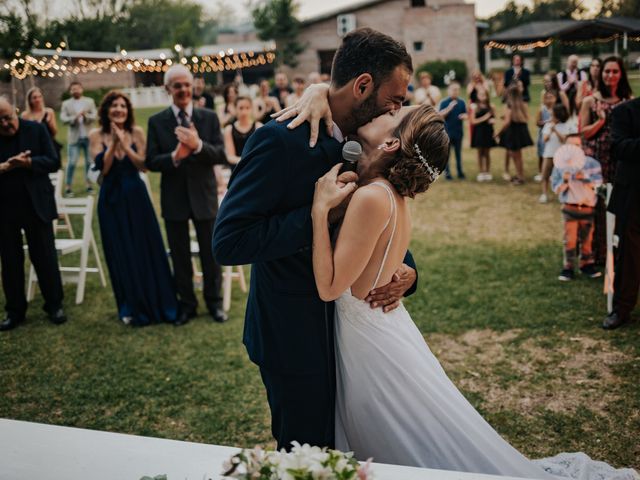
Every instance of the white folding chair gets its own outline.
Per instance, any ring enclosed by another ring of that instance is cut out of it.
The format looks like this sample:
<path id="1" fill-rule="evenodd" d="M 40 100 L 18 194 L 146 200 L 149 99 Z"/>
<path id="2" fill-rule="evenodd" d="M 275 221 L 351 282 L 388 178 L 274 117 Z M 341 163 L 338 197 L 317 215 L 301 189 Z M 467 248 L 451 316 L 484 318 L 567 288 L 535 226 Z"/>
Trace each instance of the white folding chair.
<path id="1" fill-rule="evenodd" d="M 607 296 L 607 311 L 612 313 L 613 309 L 614 279 L 615 275 L 614 266 L 614 258 L 613 249 L 618 246 L 619 239 L 615 233 L 615 215 L 607 210 L 606 215 L 606 230 L 607 250 L 604 281 L 604 292 Z M 608 206 L 612 190 L 612 183 L 606 183 L 606 203 Z"/>
<path id="2" fill-rule="evenodd" d="M 92 224 L 94 205 L 94 197 L 89 196 L 84 198 L 63 198 L 58 206 L 60 212 L 69 215 L 83 215 L 83 229 L 82 238 L 76 239 L 55 239 L 55 246 L 59 257 L 80 252 L 80 264 L 76 267 L 61 266 L 60 270 L 63 283 L 77 283 L 76 304 L 83 303 L 87 273 L 99 273 L 102 287 L 106 287 L 106 279 L 93 234 Z M 34 296 L 37 277 L 35 270 L 31 264 L 28 285 L 27 299 L 32 300 Z M 94 252 L 96 267 L 88 267 L 89 250 Z"/>
<path id="3" fill-rule="evenodd" d="M 63 198 L 64 170 L 59 170 L 48 175 L 54 188 L 54 196 L 57 206 Z M 67 233 L 71 239 L 75 238 L 75 236 L 71 222 L 68 214 L 58 212 L 58 219 L 54 221 L 54 232 L 62 231 Z"/>
<path id="4" fill-rule="evenodd" d="M 229 311 L 231 303 L 232 283 L 233 279 L 238 280 L 241 291 L 246 293 L 247 289 L 243 266 L 237 266 L 233 267 L 224 265 L 222 277 L 223 303 L 223 311 Z M 190 244 L 190 248 L 194 270 L 194 274 L 196 286 L 201 287 L 202 285 L 202 272 L 198 271 L 198 266 L 196 262 L 196 258 L 199 257 L 199 245 L 197 241 L 191 239 Z"/>

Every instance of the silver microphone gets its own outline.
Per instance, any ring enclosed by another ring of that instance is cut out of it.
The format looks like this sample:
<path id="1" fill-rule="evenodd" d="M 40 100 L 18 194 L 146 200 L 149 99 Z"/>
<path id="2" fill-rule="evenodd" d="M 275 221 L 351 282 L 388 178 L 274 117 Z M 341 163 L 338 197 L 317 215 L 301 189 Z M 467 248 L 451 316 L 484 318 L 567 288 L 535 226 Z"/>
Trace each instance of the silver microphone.
<path id="1" fill-rule="evenodd" d="M 363 152 L 362 147 L 358 142 L 354 141 L 347 141 L 344 145 L 342 151 L 342 156 L 344 160 L 343 164 L 340 170 L 340 173 L 346 172 L 348 171 L 357 172 L 357 164 Z"/>

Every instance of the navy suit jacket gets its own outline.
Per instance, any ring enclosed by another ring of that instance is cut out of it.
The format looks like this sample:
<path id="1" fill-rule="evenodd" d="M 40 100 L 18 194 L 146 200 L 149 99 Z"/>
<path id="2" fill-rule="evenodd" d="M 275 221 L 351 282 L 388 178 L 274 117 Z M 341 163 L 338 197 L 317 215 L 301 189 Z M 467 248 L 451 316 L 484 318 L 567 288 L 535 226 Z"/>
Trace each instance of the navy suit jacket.
<path id="1" fill-rule="evenodd" d="M 283 124 L 271 121 L 251 135 L 244 149 L 242 157 L 230 180 L 229 188 L 218 213 L 213 239 L 215 261 L 222 265 L 252 264 L 250 289 L 245 318 L 244 343 L 253 362 L 268 370 L 285 374 L 310 374 L 322 372 L 333 362 L 333 338 L 332 334 L 333 302 L 327 304 L 320 299 L 316 288 L 312 264 L 312 233 L 311 210 L 315 182 L 341 159 L 341 144 L 321 131 L 317 147 L 309 148 L 310 131 L 308 123 L 292 131 Z M 413 260 L 408 253 L 405 263 L 415 268 Z"/>
<path id="2" fill-rule="evenodd" d="M 54 148 L 52 140 L 45 126 L 36 122 L 19 119 L 18 138 L 20 152 L 27 150 L 31 150 L 31 167 L 23 170 L 24 174 L 23 181 L 37 216 L 44 222 L 50 222 L 57 218 L 57 213 L 53 187 L 49 177 L 49 173 L 55 173 L 60 167 L 60 160 Z M 14 182 L 15 178 L 11 171 L 0 175 L 0 190 L 2 190 L 4 182 Z M 0 218 L 5 208 L 12 208 L 12 205 L 1 205 L 0 210 Z"/>
<path id="3" fill-rule="evenodd" d="M 608 207 L 609 211 L 615 213 L 617 217 L 616 221 L 624 225 L 632 208 L 632 203 L 640 194 L 640 99 L 634 99 L 617 106 L 612 110 L 611 119 L 611 158 L 617 162 L 617 167 L 613 190 Z"/>
<path id="4" fill-rule="evenodd" d="M 195 220 L 211 219 L 215 218 L 218 204 L 217 195 L 217 186 L 213 169 L 214 164 L 224 165 L 227 161 L 218 118 L 215 112 L 197 108 L 193 109 L 192 120 L 203 143 L 202 150 L 197 154 L 191 155 L 180 162 L 176 168 L 170 155 L 179 143 L 174 131 L 178 123 L 170 107 L 150 117 L 148 124 L 148 134 L 146 158 L 145 164 L 149 170 L 162 172 L 161 183 L 161 205 L 163 218 L 170 221 L 187 221 L 192 215 Z"/>

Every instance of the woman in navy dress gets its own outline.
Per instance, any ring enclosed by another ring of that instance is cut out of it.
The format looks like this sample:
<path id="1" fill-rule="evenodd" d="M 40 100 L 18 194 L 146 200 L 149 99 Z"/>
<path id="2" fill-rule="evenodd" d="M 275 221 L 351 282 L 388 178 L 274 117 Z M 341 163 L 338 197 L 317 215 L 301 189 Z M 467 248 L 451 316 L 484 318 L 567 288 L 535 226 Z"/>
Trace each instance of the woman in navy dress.
<path id="1" fill-rule="evenodd" d="M 174 322 L 177 314 L 177 300 L 171 272 L 159 226 L 147 189 L 138 172 L 144 169 L 145 149 L 145 136 L 143 130 L 134 124 L 133 109 L 130 101 L 122 92 L 112 91 L 105 95 L 99 109 L 100 127 L 90 133 L 90 149 L 97 169 L 101 170 L 102 182 L 98 203 L 98 215 L 105 256 L 117 305 L 119 318 L 126 324 L 141 326 L 163 322 Z"/>

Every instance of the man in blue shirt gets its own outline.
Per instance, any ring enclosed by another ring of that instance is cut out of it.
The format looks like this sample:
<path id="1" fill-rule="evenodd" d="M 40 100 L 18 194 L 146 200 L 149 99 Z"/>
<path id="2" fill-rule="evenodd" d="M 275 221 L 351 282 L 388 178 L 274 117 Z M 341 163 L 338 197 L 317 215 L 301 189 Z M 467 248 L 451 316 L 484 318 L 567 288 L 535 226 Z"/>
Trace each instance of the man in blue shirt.
<path id="1" fill-rule="evenodd" d="M 453 81 L 449 86 L 448 91 L 449 96 L 441 101 L 438 110 L 445 120 L 445 127 L 450 139 L 450 151 L 453 147 L 456 158 L 456 166 L 459 179 L 464 179 L 465 177 L 462 167 L 462 150 L 463 128 L 463 120 L 467 118 L 466 104 L 460 97 L 461 86 L 457 81 Z M 449 164 L 446 166 L 445 175 L 447 180 L 452 180 Z"/>

